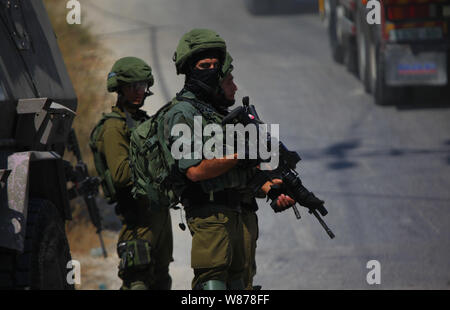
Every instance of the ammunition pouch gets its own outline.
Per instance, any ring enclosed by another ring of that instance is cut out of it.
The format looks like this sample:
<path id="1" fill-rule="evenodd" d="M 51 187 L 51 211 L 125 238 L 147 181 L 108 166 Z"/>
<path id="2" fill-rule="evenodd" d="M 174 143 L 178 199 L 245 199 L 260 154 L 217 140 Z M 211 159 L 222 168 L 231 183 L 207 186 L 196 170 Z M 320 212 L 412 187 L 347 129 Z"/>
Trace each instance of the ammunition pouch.
<path id="1" fill-rule="evenodd" d="M 124 273 L 131 271 L 141 271 L 149 268 L 152 263 L 151 254 L 152 254 L 151 247 L 150 243 L 144 240 L 140 239 L 136 239 L 134 240 L 122 242 L 117 245 L 117 252 L 120 259 L 119 268 L 119 277 L 124 280 Z"/>

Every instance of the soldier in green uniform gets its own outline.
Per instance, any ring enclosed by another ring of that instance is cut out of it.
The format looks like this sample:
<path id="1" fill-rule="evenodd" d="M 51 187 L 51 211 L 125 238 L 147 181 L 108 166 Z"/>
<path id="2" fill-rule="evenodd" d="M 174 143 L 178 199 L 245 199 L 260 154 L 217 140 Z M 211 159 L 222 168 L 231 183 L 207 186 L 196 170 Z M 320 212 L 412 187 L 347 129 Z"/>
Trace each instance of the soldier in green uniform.
<path id="1" fill-rule="evenodd" d="M 240 191 L 245 190 L 249 181 L 254 176 L 255 162 L 251 160 L 239 159 L 235 153 L 232 159 L 227 157 L 206 159 L 198 151 L 196 143 L 199 139 L 205 144 L 209 137 L 199 137 L 194 134 L 187 143 L 188 155 L 178 159 L 176 163 L 177 172 L 185 182 L 175 185 L 174 191 L 180 196 L 185 210 L 189 228 L 192 236 L 191 265 L 194 271 L 193 289 L 244 289 L 243 277 L 245 266 L 245 258 Z M 213 31 L 205 29 L 195 29 L 182 36 L 173 58 L 177 69 L 177 74 L 184 74 L 186 78 L 184 87 L 172 101 L 172 106 L 163 117 L 166 125 L 166 143 L 170 150 L 177 138 L 171 134 L 176 125 L 182 125 L 189 128 L 195 133 L 194 117 L 202 116 L 202 127 L 208 124 L 221 124 L 223 117 L 222 111 L 224 107 L 220 105 L 219 82 L 222 66 L 226 57 L 226 45 L 223 39 Z M 293 202 L 288 196 L 278 198 L 278 205 L 284 207 Z"/>
<path id="2" fill-rule="evenodd" d="M 122 289 L 171 289 L 171 278 L 169 274 L 169 265 L 172 260 L 173 241 L 169 209 L 164 207 L 153 210 L 144 196 L 134 200 L 131 193 L 132 185 L 129 157 L 130 134 L 133 129 L 148 118 L 147 114 L 141 109 L 147 96 L 152 95 L 148 88 L 153 85 L 154 80 L 150 66 L 140 59 L 133 57 L 126 57 L 118 60 L 113 66 L 107 80 L 107 90 L 118 94 L 116 105 L 112 109 L 112 113 L 104 115 L 103 125 L 96 136 L 95 144 L 98 151 L 104 159 L 107 167 L 106 178 L 110 175 L 118 207 L 116 211 L 122 220 L 123 226 L 120 232 L 117 249 L 120 258 L 119 277 L 123 280 Z"/>

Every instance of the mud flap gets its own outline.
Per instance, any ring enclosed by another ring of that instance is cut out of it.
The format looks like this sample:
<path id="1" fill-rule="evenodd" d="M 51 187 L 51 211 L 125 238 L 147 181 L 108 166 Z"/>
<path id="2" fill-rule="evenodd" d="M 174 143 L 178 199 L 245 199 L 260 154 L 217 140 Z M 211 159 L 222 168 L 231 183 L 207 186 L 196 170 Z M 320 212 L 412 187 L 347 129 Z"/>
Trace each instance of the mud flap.
<path id="1" fill-rule="evenodd" d="M 39 197 L 50 201 L 57 206 L 62 218 L 70 219 L 70 212 L 66 188 L 66 182 L 62 165 L 62 161 L 60 156 L 53 152 L 22 152 L 13 154 L 8 157 L 8 170 L 11 172 L 6 181 L 6 188 L 1 189 L 7 195 L 1 195 L 0 224 L 0 247 L 6 248 L 20 252 L 23 252 L 26 229 L 27 213 L 28 203 L 28 197 L 31 193 L 35 197 Z M 30 171 L 36 171 L 34 178 Z"/>

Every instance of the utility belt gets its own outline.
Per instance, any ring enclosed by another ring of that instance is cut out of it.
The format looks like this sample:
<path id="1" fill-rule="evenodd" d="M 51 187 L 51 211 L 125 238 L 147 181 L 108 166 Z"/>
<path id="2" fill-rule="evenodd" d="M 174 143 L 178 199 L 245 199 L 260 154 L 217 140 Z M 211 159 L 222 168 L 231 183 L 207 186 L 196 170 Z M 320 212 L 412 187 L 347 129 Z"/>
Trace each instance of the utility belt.
<path id="1" fill-rule="evenodd" d="M 194 186 L 189 188 L 183 192 L 181 199 L 187 218 L 192 217 L 207 217 L 214 213 L 225 211 L 232 211 L 241 212 L 240 203 L 241 203 L 240 195 L 238 191 L 230 189 L 217 192 L 205 193 L 199 187 Z"/>

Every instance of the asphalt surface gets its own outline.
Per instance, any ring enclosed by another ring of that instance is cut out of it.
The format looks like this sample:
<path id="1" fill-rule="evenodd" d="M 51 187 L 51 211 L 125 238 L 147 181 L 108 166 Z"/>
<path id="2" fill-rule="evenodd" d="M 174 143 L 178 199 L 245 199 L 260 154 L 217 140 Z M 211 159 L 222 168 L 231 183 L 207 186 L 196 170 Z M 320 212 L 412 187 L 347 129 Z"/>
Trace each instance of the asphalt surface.
<path id="1" fill-rule="evenodd" d="M 182 88 L 183 78 L 175 75 L 175 68 L 171 59 L 179 38 L 193 27 L 204 27 L 216 30 L 226 41 L 235 65 L 234 77 L 239 89 L 237 97 L 249 95 L 264 122 L 280 124 L 280 137 L 290 149 L 298 150 L 303 159 L 298 170 L 305 185 L 325 201 L 330 214 L 324 218 L 337 236 L 332 241 L 314 218 L 301 208 L 302 219 L 298 221 L 291 210 L 275 215 L 265 201 L 260 201 L 259 220 L 260 227 L 256 261 L 258 269 L 255 283 L 266 289 L 450 289 L 450 100 L 439 92 L 412 93 L 413 102 L 389 107 L 376 106 L 359 81 L 342 66 L 332 63 L 325 29 L 316 13 L 282 14 L 255 17 L 247 12 L 241 0 L 129 0 L 83 0 L 84 21 L 92 24 L 92 29 L 111 50 L 111 57 L 140 56 L 152 65 L 156 80 L 153 97 L 147 99 L 146 108 L 152 113 Z M 180 215 L 173 211 L 175 250 L 171 271 L 175 289 L 189 289 L 192 277 L 190 266 L 190 235 L 177 227 Z M 369 260 L 378 260 L 381 266 L 381 285 L 369 285 L 366 280 Z"/>

